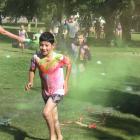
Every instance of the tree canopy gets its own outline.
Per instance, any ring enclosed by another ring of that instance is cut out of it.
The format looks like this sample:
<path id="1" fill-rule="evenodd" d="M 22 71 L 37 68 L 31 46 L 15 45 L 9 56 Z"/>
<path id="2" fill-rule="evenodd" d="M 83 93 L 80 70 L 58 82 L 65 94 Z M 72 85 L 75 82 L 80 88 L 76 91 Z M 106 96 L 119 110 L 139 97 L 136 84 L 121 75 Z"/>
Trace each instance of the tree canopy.
<path id="1" fill-rule="evenodd" d="M 4 14 L 10 16 L 17 17 L 24 16 L 28 18 L 28 20 L 32 19 L 34 15 L 45 20 L 47 24 L 51 20 L 53 16 L 55 16 L 61 21 L 62 17 L 64 16 L 68 17 L 77 13 L 77 12 L 81 15 L 79 16 L 87 19 L 85 20 L 84 18 L 84 21 L 90 22 L 87 20 L 91 20 L 92 15 L 93 16 L 97 17 L 102 16 L 104 17 L 108 25 L 108 35 L 112 36 L 112 31 L 115 23 L 113 23 L 118 21 L 116 20 L 120 20 L 122 24 L 124 31 L 124 38 L 129 38 L 129 33 L 132 17 L 135 17 L 140 14 L 139 5 L 140 7 L 140 1 L 138 0 L 84 0 L 70 0 L 72 1 L 66 0 L 33 0 L 0 0 L 0 11 L 3 11 Z"/>

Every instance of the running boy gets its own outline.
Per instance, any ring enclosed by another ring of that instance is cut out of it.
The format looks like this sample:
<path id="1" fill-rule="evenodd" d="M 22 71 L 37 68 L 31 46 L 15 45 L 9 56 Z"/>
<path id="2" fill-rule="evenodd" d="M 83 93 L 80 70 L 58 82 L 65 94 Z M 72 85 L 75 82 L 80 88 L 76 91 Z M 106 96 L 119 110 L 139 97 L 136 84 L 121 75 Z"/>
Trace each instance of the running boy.
<path id="1" fill-rule="evenodd" d="M 42 90 L 42 96 L 45 102 L 45 106 L 43 112 L 43 116 L 46 121 L 47 122 L 50 133 L 50 140 L 56 140 L 56 134 L 58 139 L 58 140 L 62 140 L 63 138 L 61 132 L 58 118 L 57 105 L 62 99 L 65 94 L 67 93 L 68 87 L 68 82 L 71 70 L 71 63 L 69 58 L 61 54 L 54 52 L 54 36 L 49 32 L 46 32 L 42 33 L 39 39 L 40 47 L 40 52 L 33 56 L 32 60 L 31 61 L 31 65 L 29 73 L 29 80 L 26 86 L 25 87 L 26 90 L 29 90 L 33 85 L 33 80 L 35 75 L 35 71 L 38 67 L 41 80 Z M 63 70 L 63 66 L 67 67 L 66 68 L 65 79 L 64 77 Z"/>

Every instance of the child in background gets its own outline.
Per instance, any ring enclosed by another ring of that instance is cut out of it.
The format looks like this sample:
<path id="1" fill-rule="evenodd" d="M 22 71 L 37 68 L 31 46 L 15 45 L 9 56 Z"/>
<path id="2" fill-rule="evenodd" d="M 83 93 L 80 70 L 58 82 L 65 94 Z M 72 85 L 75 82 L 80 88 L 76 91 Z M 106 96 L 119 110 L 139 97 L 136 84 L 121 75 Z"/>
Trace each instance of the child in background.
<path id="1" fill-rule="evenodd" d="M 44 100 L 45 104 L 45 106 L 43 112 L 43 116 L 46 121 L 47 122 L 50 133 L 50 139 L 48 140 L 56 140 L 56 134 L 58 139 L 59 140 L 63 140 L 63 136 L 62 136 L 58 118 L 58 114 L 57 107 L 58 103 L 62 100 L 63 96 L 67 93 L 68 87 L 68 82 L 70 74 L 71 68 L 71 63 L 69 58 L 68 57 L 58 53 L 54 52 L 54 37 L 52 33 L 48 32 L 43 32 L 45 33 L 42 33 L 39 39 L 40 47 L 40 52 L 34 55 L 31 61 L 31 64 L 29 74 L 29 80 L 26 86 L 25 87 L 26 90 L 29 90 L 33 85 L 33 80 L 35 75 L 35 71 L 38 67 L 40 76 L 42 88 L 42 96 Z M 66 72 L 64 77 L 63 67 L 66 67 Z"/>
<path id="2" fill-rule="evenodd" d="M 63 39 L 66 40 L 68 32 L 68 28 L 67 21 L 66 19 L 63 24 L 62 31 L 63 29 L 62 33 L 63 35 Z"/>
<path id="3" fill-rule="evenodd" d="M 79 75 L 80 77 L 81 75 L 80 73 L 85 71 L 87 62 L 91 59 L 90 49 L 89 48 L 85 41 L 86 40 L 83 32 L 78 32 L 76 39 L 76 41 L 75 42 L 71 44 L 72 50 L 73 65 L 72 70 L 73 81 L 72 83 L 74 87 L 77 87 L 77 85 L 79 82 L 78 83 L 79 79 Z"/>
<path id="4" fill-rule="evenodd" d="M 86 40 L 83 32 L 78 32 L 77 37 L 77 39 L 75 43 L 72 43 L 72 52 L 74 53 L 72 53 L 74 57 L 72 58 L 75 58 L 74 61 L 76 64 L 78 68 L 78 71 L 83 72 L 85 70 L 85 66 L 87 62 L 91 59 L 91 56 L 89 47 L 86 42 L 85 40 Z"/>
<path id="5" fill-rule="evenodd" d="M 28 35 L 25 29 L 24 25 L 21 25 L 19 32 L 19 36 L 24 39 L 27 39 L 28 37 Z M 19 47 L 22 48 L 22 53 L 25 47 L 25 43 L 23 42 L 19 42 Z"/>
<path id="6" fill-rule="evenodd" d="M 116 36 L 120 39 L 122 39 L 122 27 L 120 21 L 117 25 L 116 30 Z"/>

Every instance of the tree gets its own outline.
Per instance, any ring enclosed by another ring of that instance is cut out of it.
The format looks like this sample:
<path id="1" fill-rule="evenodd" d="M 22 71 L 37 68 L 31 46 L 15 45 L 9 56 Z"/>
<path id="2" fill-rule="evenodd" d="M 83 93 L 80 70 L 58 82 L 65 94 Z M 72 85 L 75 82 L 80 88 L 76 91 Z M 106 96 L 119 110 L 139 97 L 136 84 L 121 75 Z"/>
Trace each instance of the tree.
<path id="1" fill-rule="evenodd" d="M 122 25 L 123 31 L 123 39 L 126 40 L 130 40 L 130 36 L 131 20 L 132 20 L 131 18 L 135 10 L 136 1 L 139 2 L 136 0 L 112 0 L 104 0 L 106 1 L 102 1 L 102 3 L 96 3 L 95 6 L 94 12 L 99 13 L 104 17 L 105 17 L 106 21 L 106 28 L 107 40 L 111 40 L 113 35 L 113 30 L 115 23 L 119 19 Z"/>
<path id="2" fill-rule="evenodd" d="M 33 0 L 7 0 L 5 4 L 4 11 L 6 15 L 9 15 L 13 17 L 18 17 L 23 16 L 27 17 L 28 20 L 30 20 L 34 17 L 33 16 L 40 14 L 38 12 L 38 10 L 40 6 L 40 2 L 37 0 L 31 1 Z"/>
<path id="3" fill-rule="evenodd" d="M 73 14 L 75 14 L 79 11 L 81 19 L 83 19 L 83 24 L 84 22 L 86 26 L 90 26 L 87 24 L 90 24 L 93 15 L 97 17 L 98 16 L 102 16 L 105 18 L 106 22 L 106 36 L 108 41 L 112 39 L 114 27 L 117 20 L 120 20 L 123 28 L 123 39 L 128 40 L 130 39 L 130 32 L 132 17 L 134 15 L 139 15 L 139 11 L 140 1 L 138 0 L 85 0 L 87 1 L 79 0 L 70 0 L 72 1 L 66 0 L 40 0 L 42 1 L 36 0 L 0 0 L 0 6 L 2 5 L 3 1 L 5 2 L 4 7 L 4 12 L 8 15 L 10 15 L 14 17 L 26 16 L 29 20 L 31 20 L 33 16 L 37 16 L 41 18 L 43 17 L 44 18 L 46 22 L 48 27 L 53 17 L 56 16 L 61 23 L 61 18 L 65 15 L 68 17 Z"/>

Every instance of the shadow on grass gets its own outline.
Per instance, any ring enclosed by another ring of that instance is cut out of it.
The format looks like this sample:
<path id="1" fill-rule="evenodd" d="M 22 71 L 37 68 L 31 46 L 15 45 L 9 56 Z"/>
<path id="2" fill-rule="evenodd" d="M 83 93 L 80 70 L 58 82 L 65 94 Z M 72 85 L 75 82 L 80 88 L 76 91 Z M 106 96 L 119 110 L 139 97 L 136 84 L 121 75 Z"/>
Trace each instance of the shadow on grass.
<path id="1" fill-rule="evenodd" d="M 68 140 L 73 140 L 77 139 L 77 135 L 79 135 L 79 139 L 86 140 L 93 138 L 91 139 L 95 140 L 93 139 L 104 140 L 126 140 L 120 136 L 114 135 L 105 131 L 101 130 L 99 127 L 95 129 L 91 129 L 84 127 L 80 127 L 80 128 L 76 126 L 70 126 L 75 128 L 73 129 L 74 128 L 69 128 L 70 130 L 72 129 L 72 131 L 75 131 L 78 133 L 75 133 L 72 135 L 73 132 L 70 131 L 69 134 L 65 139 Z M 80 134 L 81 132 L 81 136 Z"/>
<path id="2" fill-rule="evenodd" d="M 69 131 L 66 132 L 68 132 L 67 136 L 64 138 L 67 140 L 76 140 L 77 138 L 83 140 L 87 140 L 92 138 L 94 140 L 94 139 L 99 140 L 124 140 L 126 139 L 122 138 L 123 137 L 115 134 L 111 134 L 111 133 L 104 130 L 100 127 L 98 127 L 95 129 L 88 129 L 90 128 L 74 125 L 70 125 L 72 126 L 68 126 L 64 129 Z"/>
<path id="3" fill-rule="evenodd" d="M 101 140 L 126 140 L 120 136 L 116 136 L 101 130 L 98 128 L 95 129 L 83 128 L 84 129 L 89 132 L 85 134 L 84 134 L 86 138 L 86 134 L 87 134 L 87 137 L 90 137 L 88 136 Z"/>
<path id="4" fill-rule="evenodd" d="M 107 114 L 103 116 L 103 114 L 95 114 L 93 113 L 95 112 L 89 114 L 90 119 L 91 118 L 95 118 L 93 119 L 97 118 L 99 119 L 100 117 L 100 120 L 101 124 L 99 122 L 99 125 L 102 125 L 105 127 L 119 130 L 120 132 L 121 130 L 124 131 L 125 134 L 132 136 L 136 136 L 140 135 L 140 121 L 129 117 L 130 118 L 126 117 L 125 118 L 120 115 L 122 114 L 111 115 L 113 114 L 108 115 L 110 114 L 107 115 Z M 104 117 L 104 123 L 102 124 L 101 118 L 103 120 Z M 97 124 L 98 126 L 98 123 Z"/>
<path id="5" fill-rule="evenodd" d="M 128 113 L 133 114 L 139 117 L 140 115 L 140 96 L 138 95 L 131 94 L 127 92 L 123 92 L 118 90 L 113 90 L 109 93 L 108 94 L 108 102 L 106 102 L 106 106 L 110 106 L 115 108 L 115 109 L 120 111 L 124 113 Z"/>
<path id="6" fill-rule="evenodd" d="M 91 102 L 92 104 L 96 104 L 101 105 L 105 107 L 112 107 L 117 110 L 123 113 L 127 113 L 135 115 L 139 117 L 140 117 L 140 96 L 135 94 L 130 94 L 130 93 L 117 90 L 105 91 L 106 92 L 100 91 L 95 91 L 94 89 L 94 92 L 90 91 L 90 92 L 86 94 L 88 95 L 83 95 L 81 92 L 82 96 L 80 98 L 80 94 L 78 97 L 71 97 L 76 99 L 79 100 L 80 100 L 84 102 L 86 101 L 87 102 Z"/>
<path id="7" fill-rule="evenodd" d="M 5 125 L 1 126 L 0 127 L 0 131 L 3 132 L 13 135 L 14 139 L 15 140 L 24 140 L 26 138 L 30 138 L 32 140 L 48 140 L 46 139 L 38 138 L 30 135 L 26 132 L 16 127 L 8 125 L 9 126 L 3 126 Z"/>
<path id="8" fill-rule="evenodd" d="M 140 80 L 139 78 L 131 77 L 127 77 L 125 82 L 124 83 L 124 87 L 131 86 L 133 90 L 132 91 L 128 91 L 124 89 L 125 90 L 119 89 L 94 89 L 94 87 L 89 90 L 85 93 L 85 91 L 79 90 L 76 95 L 72 95 L 71 97 L 82 101 L 91 102 L 92 104 L 96 104 L 101 105 L 105 107 L 112 107 L 117 110 L 123 113 L 127 113 L 135 115 L 139 117 L 140 117 L 140 95 L 138 94 L 140 90 Z"/>
<path id="9" fill-rule="evenodd" d="M 140 121 L 134 120 L 130 118 L 122 118 L 114 116 L 109 116 L 106 120 L 106 125 L 107 127 L 116 128 L 120 130 L 120 129 L 126 131 L 128 135 L 132 135 L 130 136 L 136 135 L 140 135 L 140 130 L 139 132 L 140 128 Z"/>
<path id="10" fill-rule="evenodd" d="M 135 94 L 135 93 L 140 91 L 140 78 L 132 77 L 127 77 L 126 80 L 125 85 L 130 87 L 131 89 L 132 87 L 132 91 L 127 91 L 113 90 L 108 93 L 108 102 L 106 104 L 107 106 L 111 106 L 115 108 L 115 109 L 125 113 L 128 113 L 133 114 L 139 117 L 140 117 L 140 95 Z M 131 92 L 133 93 L 130 93 Z"/>
<path id="11" fill-rule="evenodd" d="M 139 96 L 140 94 L 140 78 L 138 78 L 130 76 L 131 77 L 127 77 L 126 80 L 126 85 L 132 87 L 132 90 L 135 92 L 139 92 Z"/>

